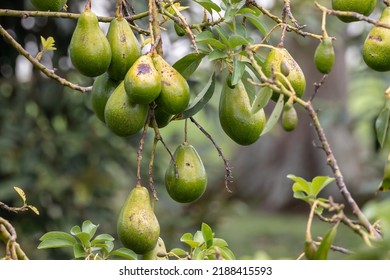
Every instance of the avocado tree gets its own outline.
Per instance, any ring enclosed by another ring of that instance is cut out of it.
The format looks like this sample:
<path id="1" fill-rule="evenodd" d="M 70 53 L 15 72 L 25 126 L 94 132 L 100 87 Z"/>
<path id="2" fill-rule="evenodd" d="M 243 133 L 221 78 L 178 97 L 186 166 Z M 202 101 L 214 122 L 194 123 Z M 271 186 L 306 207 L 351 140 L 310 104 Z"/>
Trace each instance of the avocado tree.
<path id="1" fill-rule="evenodd" d="M 218 191 L 231 192 L 229 185 L 233 179 L 233 169 L 213 133 L 207 130 L 197 118 L 211 103 L 212 97 L 218 98 L 218 123 L 226 135 L 238 145 L 247 146 L 259 141 L 280 123 L 284 130 L 293 133 L 298 124 L 297 107 L 307 113 L 325 160 L 334 176 L 317 176 L 309 180 L 290 174 L 285 174 L 291 181 L 294 198 L 302 200 L 310 206 L 305 237 L 300 258 L 315 259 L 327 259 L 330 249 L 349 255 L 354 258 L 388 258 L 390 243 L 388 235 L 390 217 L 388 202 L 374 204 L 370 216 L 363 212 L 349 190 L 330 144 L 314 103 L 337 59 L 333 46 L 334 37 L 328 31 L 328 21 L 341 19 L 345 25 L 355 21 L 370 23 L 372 27 L 362 47 L 362 56 L 371 71 L 389 71 L 388 51 L 390 20 L 390 0 L 380 4 L 375 0 L 354 1 L 338 0 L 317 2 L 308 0 L 317 13 L 316 18 L 321 29 L 307 31 L 307 26 L 297 20 L 293 10 L 294 1 L 285 0 L 268 9 L 263 1 L 241 0 L 148 1 L 145 6 L 123 0 L 116 0 L 110 16 L 99 16 L 94 11 L 94 1 L 89 0 L 74 13 L 67 12 L 67 1 L 55 1 L 33 0 L 32 4 L 37 10 L 0 9 L 0 17 L 66 19 L 74 21 L 75 27 L 68 45 L 71 65 L 78 78 L 58 73 L 56 64 L 50 67 L 41 60 L 44 54 L 58 51 L 56 43 L 61 34 L 41 37 L 41 48 L 34 54 L 22 45 L 17 33 L 0 24 L 0 33 L 6 42 L 52 82 L 72 91 L 90 95 L 94 117 L 110 137 L 131 137 L 137 156 L 133 171 L 137 176 L 129 184 L 128 196 L 119 215 L 110 218 L 117 221 L 117 235 L 124 247 L 114 250 L 114 237 L 108 233 L 95 236 L 98 226 L 87 220 L 80 226 L 73 226 L 68 234 L 60 229 L 48 232 L 40 237 L 39 249 L 72 247 L 75 259 L 104 259 L 117 257 L 131 259 L 235 259 L 225 240 L 216 238 L 210 226 L 203 222 L 196 234 L 184 233 L 180 240 L 190 248 L 165 248 L 155 207 L 163 190 L 155 188 L 156 174 L 162 175 L 166 191 L 173 203 L 194 203 L 205 193 L 209 179 L 208 172 L 188 133 L 188 125 L 194 124 L 215 149 L 222 160 L 225 172 L 224 188 Z M 312 86 L 307 84 L 304 72 L 289 50 L 288 37 L 299 37 L 315 41 L 318 46 L 312 59 L 322 78 Z M 5 259 L 26 259 L 27 255 L 16 241 L 16 231 L 7 219 L 0 217 L 0 238 L 6 244 Z M 385 105 L 375 121 L 376 136 L 381 147 L 387 146 L 390 113 L 390 87 L 383 96 Z M 332 243 L 340 226 L 348 228 L 360 236 L 365 249 L 356 253 Z M 189 52 L 172 64 L 166 58 L 164 44 L 167 33 L 175 34 L 174 39 L 188 45 Z M 173 153 L 164 137 L 163 128 L 181 123 L 182 142 Z M 166 174 L 156 173 L 155 158 L 160 143 L 169 158 L 169 165 L 163 168 Z M 312 223 L 315 216 L 332 227 L 318 239 L 312 238 Z M 195 92 L 190 80 L 197 80 L 197 69 L 207 63 L 207 78 L 199 92 Z M 25 205 L 16 209 L 0 201 L 0 208 L 16 212 L 30 209 L 39 214 L 36 207 L 26 203 L 26 196 L 20 188 L 16 188 Z M 333 182 L 345 201 L 336 201 L 331 197 L 320 197 L 320 191 Z M 390 163 L 386 163 L 383 182 L 377 191 L 387 191 Z M 144 151 L 149 134 L 154 136 L 148 155 Z M 375 8 L 382 10 L 382 15 L 378 21 L 370 16 Z M 110 24 L 106 35 L 102 30 L 99 22 Z M 274 13 L 277 8 L 281 8 L 281 14 Z M 141 163 L 148 159 L 146 167 Z"/>

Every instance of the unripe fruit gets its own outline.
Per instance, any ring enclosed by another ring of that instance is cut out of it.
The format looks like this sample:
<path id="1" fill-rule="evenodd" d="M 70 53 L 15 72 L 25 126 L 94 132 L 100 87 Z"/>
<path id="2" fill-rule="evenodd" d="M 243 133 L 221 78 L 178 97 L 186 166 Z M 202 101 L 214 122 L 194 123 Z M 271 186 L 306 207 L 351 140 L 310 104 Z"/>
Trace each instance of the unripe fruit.
<path id="1" fill-rule="evenodd" d="M 287 131 L 291 131 L 295 129 L 297 127 L 298 123 L 298 116 L 296 111 L 292 104 L 288 103 L 287 102 L 284 106 L 282 117 L 282 127 Z"/>
<path id="2" fill-rule="evenodd" d="M 67 0 L 31 0 L 32 4 L 39 10 L 44 11 L 60 11 L 64 7 L 67 2 Z"/>
<path id="3" fill-rule="evenodd" d="M 365 16 L 369 16 L 372 12 L 376 6 L 377 0 L 332 0 L 332 6 L 334 10 L 347 11 L 356 12 L 364 15 Z M 339 19 L 344 22 L 349 22 L 358 21 L 358 19 L 354 17 L 344 16 L 338 16 Z"/>
<path id="4" fill-rule="evenodd" d="M 324 74 L 328 74 L 332 69 L 335 61 L 335 54 L 332 42 L 332 39 L 328 37 L 324 38 L 323 39 L 317 47 L 314 56 L 314 60 L 316 67 L 318 71 Z"/>

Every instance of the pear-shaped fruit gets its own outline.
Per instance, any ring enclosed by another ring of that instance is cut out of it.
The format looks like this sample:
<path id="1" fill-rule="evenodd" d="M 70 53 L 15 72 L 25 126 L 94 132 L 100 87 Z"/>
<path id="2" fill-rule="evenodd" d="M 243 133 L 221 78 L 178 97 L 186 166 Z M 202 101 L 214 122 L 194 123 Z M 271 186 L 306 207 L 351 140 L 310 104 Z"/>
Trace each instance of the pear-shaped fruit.
<path id="1" fill-rule="evenodd" d="M 144 254 L 154 249 L 158 240 L 160 232 L 160 226 L 152 207 L 148 190 L 144 187 L 137 185 L 130 193 L 126 201 L 121 210 L 117 223 L 117 230 L 120 241 L 125 247 L 132 250 L 138 254 Z"/>
<path id="2" fill-rule="evenodd" d="M 104 73 L 96 78 L 93 84 L 91 94 L 91 101 L 93 110 L 98 118 L 103 122 L 105 122 L 105 117 L 104 115 L 106 103 L 113 92 L 120 83 L 111 79 L 110 79 L 107 73 Z"/>
<path id="3" fill-rule="evenodd" d="M 324 74 L 328 74 L 332 69 L 335 61 L 335 54 L 333 46 L 332 39 L 328 37 L 324 38 L 323 39 L 317 47 L 314 56 L 314 60 L 316 67 L 320 72 Z"/>
<path id="4" fill-rule="evenodd" d="M 375 7 L 377 3 L 377 0 L 332 0 L 332 6 L 334 10 L 355 12 L 368 16 L 371 14 Z M 349 22 L 358 21 L 358 19 L 354 17 L 348 16 L 338 16 L 339 19 L 344 22 Z"/>
<path id="5" fill-rule="evenodd" d="M 70 56 L 73 66 L 85 76 L 94 77 L 101 75 L 108 69 L 111 61 L 111 51 L 109 43 L 99 26 L 97 17 L 90 9 L 86 9 L 80 16 L 77 22 L 77 24 L 72 36 L 70 44 Z"/>
<path id="6" fill-rule="evenodd" d="M 146 54 L 138 58 L 129 70 L 126 75 L 124 81 L 125 88 L 129 98 L 136 103 L 148 104 L 155 100 L 159 95 L 161 91 L 162 86 L 160 74 L 156 69 L 150 54 Z"/>
<path id="7" fill-rule="evenodd" d="M 282 116 L 282 127 L 287 131 L 291 131 L 295 129 L 297 127 L 298 123 L 298 117 L 297 113 L 295 109 L 291 103 L 286 103 L 284 106 Z"/>
<path id="8" fill-rule="evenodd" d="M 178 72 L 170 65 L 159 55 L 155 54 L 152 58 L 155 66 L 161 77 L 162 85 L 161 91 L 159 97 L 155 100 L 159 107 L 160 106 L 162 110 L 173 115 L 183 112 L 189 104 L 190 96 L 189 86 L 183 76 Z"/>
<path id="9" fill-rule="evenodd" d="M 141 55 L 141 49 L 139 43 L 134 34 L 128 22 L 122 17 L 119 17 L 111 21 L 107 34 L 107 39 L 110 45 L 112 54 L 111 62 L 109 67 L 107 71 L 110 77 L 115 80 L 123 80 L 126 74 L 129 69 L 133 64 Z"/>
<path id="10" fill-rule="evenodd" d="M 264 73 L 267 77 L 271 77 L 272 71 L 279 72 L 281 73 L 283 67 L 283 72 L 288 73 L 286 77 L 290 83 L 298 97 L 302 96 L 306 88 L 306 80 L 303 72 L 299 65 L 292 57 L 286 48 L 277 47 L 271 49 L 264 63 L 263 68 Z M 288 84 L 285 82 L 284 78 L 279 75 L 275 78 L 284 85 L 289 90 Z M 277 99 L 280 93 L 274 93 L 273 100 Z"/>
<path id="11" fill-rule="evenodd" d="M 67 0 L 31 0 L 32 4 L 39 10 L 44 11 L 58 11 L 62 10 L 62 9 L 67 2 Z"/>
<path id="12" fill-rule="evenodd" d="M 168 257 L 166 256 L 167 252 L 165 244 L 162 238 L 160 236 L 154 249 L 148 252 L 143 255 L 142 260 L 168 260 Z"/>
<path id="13" fill-rule="evenodd" d="M 382 71 L 382 72 L 390 70 L 390 29 L 378 26 L 374 26 L 369 33 L 363 45 L 363 58 L 366 64 L 371 68 L 377 71 Z M 381 16 L 379 20 L 380 23 L 390 24 L 390 7 L 386 7 L 383 11 Z"/>
<path id="14" fill-rule="evenodd" d="M 111 131 L 120 136 L 130 136 L 136 133 L 142 129 L 146 121 L 148 113 L 149 106 L 144 104 L 136 104 L 131 102 L 128 97 L 125 90 L 123 80 L 114 91 L 108 100 L 105 109 L 105 120 L 106 124 L 110 129 Z"/>
<path id="15" fill-rule="evenodd" d="M 201 159 L 194 147 L 186 142 L 178 146 L 173 156 L 174 161 L 171 160 L 165 174 L 165 186 L 171 198 L 180 203 L 187 203 L 192 202 L 201 197 L 205 190 L 207 185 L 207 174 Z M 176 178 L 175 165 L 176 163 L 177 176 Z"/>
<path id="16" fill-rule="evenodd" d="M 263 108 L 254 113 L 253 114 L 249 98 L 243 83 L 240 80 L 234 88 L 231 88 L 225 83 L 221 93 L 219 104 L 219 118 L 222 128 L 229 137 L 237 143 L 241 145 L 250 145 L 258 140 L 265 126 L 266 120 L 265 114 Z"/>

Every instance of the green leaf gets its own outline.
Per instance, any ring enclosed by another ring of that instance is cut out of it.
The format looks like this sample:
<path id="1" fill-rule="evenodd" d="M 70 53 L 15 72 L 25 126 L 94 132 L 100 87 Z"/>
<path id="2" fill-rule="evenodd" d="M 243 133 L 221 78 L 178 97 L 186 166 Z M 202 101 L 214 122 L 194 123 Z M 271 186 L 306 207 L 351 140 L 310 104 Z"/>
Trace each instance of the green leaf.
<path id="1" fill-rule="evenodd" d="M 384 143 L 385 143 L 389 128 L 390 110 L 389 108 L 385 107 L 381 110 L 381 111 L 375 122 L 375 126 L 377 139 L 381 147 L 383 147 Z"/>
<path id="2" fill-rule="evenodd" d="M 386 191 L 390 190 L 390 154 L 388 154 L 387 160 L 385 164 L 383 175 L 383 178 L 379 186 L 378 190 L 383 192 Z"/>
<path id="3" fill-rule="evenodd" d="M 318 260 L 327 260 L 328 256 L 328 253 L 333 243 L 335 237 L 337 233 L 337 228 L 339 223 L 337 223 L 329 230 L 321 242 L 319 246 L 317 251 L 316 258 Z"/>
<path id="4" fill-rule="evenodd" d="M 114 247 L 114 243 L 111 241 L 106 241 L 108 242 L 100 243 L 95 244 L 95 246 L 91 248 L 91 251 L 100 251 L 106 256 L 112 251 Z"/>
<path id="5" fill-rule="evenodd" d="M 192 259 L 195 260 L 204 260 L 206 255 L 206 251 L 204 248 L 203 251 L 200 247 L 196 247 L 193 253 Z"/>
<path id="6" fill-rule="evenodd" d="M 174 118 L 177 119 L 184 119 L 189 118 L 193 116 L 197 113 L 206 105 L 213 95 L 215 90 L 215 73 L 213 73 L 205 87 L 195 98 L 184 112 L 180 114 L 178 118 Z"/>
<path id="7" fill-rule="evenodd" d="M 208 56 L 208 60 L 211 61 L 212 61 L 220 59 L 225 58 L 228 56 L 226 52 L 224 51 L 218 50 L 220 49 L 216 49 L 212 51 L 211 51 Z"/>
<path id="8" fill-rule="evenodd" d="M 203 233 L 201 231 L 197 231 L 194 236 L 194 241 L 198 242 L 198 244 L 200 244 L 204 243 Z"/>
<path id="9" fill-rule="evenodd" d="M 219 35 L 219 36 L 223 43 L 227 45 L 229 44 L 229 40 L 228 39 L 229 35 L 222 27 L 218 26 L 216 27 L 215 28 L 215 29 Z"/>
<path id="10" fill-rule="evenodd" d="M 25 204 L 26 200 L 26 197 L 25 192 L 20 188 L 15 186 L 13 187 L 14 189 L 22 199 L 24 204 Z"/>
<path id="11" fill-rule="evenodd" d="M 77 225 L 76 225 L 72 227 L 70 231 L 71 234 L 74 235 L 75 235 L 81 232 L 81 228 Z"/>
<path id="12" fill-rule="evenodd" d="M 212 14 L 212 10 L 216 10 L 214 11 L 219 12 L 221 11 L 221 9 L 217 4 L 210 0 L 195 0 L 195 2 L 196 2 L 206 9 L 210 14 Z"/>
<path id="13" fill-rule="evenodd" d="M 228 40 L 228 44 L 231 49 L 233 49 L 239 46 L 246 45 L 250 42 L 245 38 L 241 36 L 237 35 L 231 35 Z"/>
<path id="14" fill-rule="evenodd" d="M 205 223 L 202 223 L 201 230 L 202 231 L 203 239 L 204 239 L 206 244 L 206 248 L 210 248 L 213 244 L 213 233 L 211 227 Z"/>
<path id="15" fill-rule="evenodd" d="M 58 248 L 62 248 L 71 247 L 75 245 L 75 243 L 65 239 L 45 239 L 39 244 L 37 248 L 40 249 Z"/>
<path id="16" fill-rule="evenodd" d="M 302 191 L 309 195 L 311 186 L 309 185 L 312 184 L 303 178 L 290 174 L 286 177 L 294 181 L 295 183 L 293 186 L 293 192 L 297 192 Z"/>
<path id="17" fill-rule="evenodd" d="M 87 220 L 83 222 L 82 227 L 82 232 L 88 233 L 90 237 L 89 240 L 94 236 L 99 225 L 97 225 L 93 224 L 90 220 Z"/>
<path id="18" fill-rule="evenodd" d="M 80 258 L 84 258 L 88 256 L 88 253 L 84 251 L 84 249 L 82 245 L 80 244 L 74 244 L 73 249 L 74 256 L 76 259 Z"/>
<path id="19" fill-rule="evenodd" d="M 190 248 L 194 248 L 199 245 L 199 242 L 193 240 L 193 235 L 190 233 L 185 233 L 180 239 L 180 241 L 190 246 Z"/>
<path id="20" fill-rule="evenodd" d="M 273 92 L 269 87 L 262 87 L 258 93 L 256 94 L 254 102 L 253 101 L 251 112 L 254 114 L 265 107 L 268 103 L 272 96 Z"/>
<path id="21" fill-rule="evenodd" d="M 178 256 L 182 256 L 183 257 L 189 255 L 187 254 L 189 253 L 184 250 L 180 248 L 176 248 L 172 249 L 169 253 L 170 253 L 174 254 Z"/>
<path id="22" fill-rule="evenodd" d="M 267 29 L 263 22 L 258 16 L 254 15 L 251 13 L 246 13 L 242 15 L 247 18 L 251 23 L 252 24 L 264 35 L 268 34 L 267 33 Z"/>
<path id="23" fill-rule="evenodd" d="M 226 49 L 226 45 L 221 42 L 217 39 L 215 37 L 213 33 L 209 31 L 203 31 L 196 36 L 195 41 L 198 42 L 205 43 L 215 47 L 219 49 L 224 50 Z"/>
<path id="24" fill-rule="evenodd" d="M 235 57 L 234 56 L 233 65 L 233 70 L 231 82 L 232 86 L 236 85 L 242 77 L 245 71 L 245 63 L 237 59 L 239 58 Z"/>
<path id="25" fill-rule="evenodd" d="M 83 245 L 85 247 L 89 248 L 91 246 L 90 241 L 91 237 L 89 233 L 85 232 L 81 232 L 76 234 L 77 238 L 79 238 L 79 239 Z"/>
<path id="26" fill-rule="evenodd" d="M 335 178 L 333 178 L 326 176 L 316 176 L 312 181 L 310 195 L 313 195 L 314 197 L 318 197 L 317 196 L 322 189 L 335 180 Z"/>
<path id="27" fill-rule="evenodd" d="M 133 251 L 127 248 L 121 248 L 116 250 L 115 250 L 110 253 L 110 255 L 121 257 L 121 258 L 129 260 L 137 260 L 137 254 Z"/>
<path id="28" fill-rule="evenodd" d="M 232 251 L 229 248 L 225 247 L 222 247 L 218 248 L 220 251 L 221 255 L 224 260 L 235 260 L 236 258 Z"/>
<path id="29" fill-rule="evenodd" d="M 218 238 L 214 238 L 213 241 L 213 245 L 219 247 L 224 247 L 228 246 L 228 244 L 224 239 Z"/>
<path id="30" fill-rule="evenodd" d="M 261 135 L 265 135 L 267 133 L 275 126 L 279 119 L 282 113 L 284 104 L 284 95 L 280 93 L 279 98 L 269 118 L 266 123 L 265 127 L 262 132 Z"/>
<path id="31" fill-rule="evenodd" d="M 62 240 L 66 241 L 72 244 L 77 243 L 77 240 L 71 235 L 65 232 L 57 231 L 52 231 L 44 234 L 39 240 L 41 241 L 53 239 Z"/>
<path id="32" fill-rule="evenodd" d="M 193 74 L 198 67 L 202 60 L 205 55 L 206 54 L 198 53 L 192 53 L 185 56 L 174 63 L 172 67 L 178 71 L 186 80 Z"/>
<path id="33" fill-rule="evenodd" d="M 109 234 L 101 234 L 97 236 L 96 236 L 91 243 L 92 243 L 92 245 L 97 243 L 109 241 L 113 241 L 116 239 Z"/>
<path id="34" fill-rule="evenodd" d="M 41 40 L 42 48 L 45 52 L 46 51 L 56 50 L 55 46 L 54 48 L 55 41 L 53 37 L 51 37 L 51 36 L 46 39 L 45 38 L 41 36 Z"/>

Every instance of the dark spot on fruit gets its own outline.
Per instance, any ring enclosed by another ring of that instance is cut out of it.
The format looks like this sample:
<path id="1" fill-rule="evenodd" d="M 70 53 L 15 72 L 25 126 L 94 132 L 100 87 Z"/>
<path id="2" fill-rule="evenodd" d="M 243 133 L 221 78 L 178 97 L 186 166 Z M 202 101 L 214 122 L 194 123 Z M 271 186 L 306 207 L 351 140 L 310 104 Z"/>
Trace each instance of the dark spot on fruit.
<path id="1" fill-rule="evenodd" d="M 369 39 L 374 41 L 381 42 L 382 42 L 382 37 L 380 36 L 375 36 L 375 37 L 373 36 L 369 36 Z"/>
<path id="2" fill-rule="evenodd" d="M 120 38 L 120 42 L 122 43 L 126 42 L 126 36 L 122 35 Z"/>
<path id="3" fill-rule="evenodd" d="M 139 64 L 137 68 L 138 72 L 137 70 L 137 75 L 143 75 L 147 74 L 151 72 L 151 68 L 149 64 Z"/>

